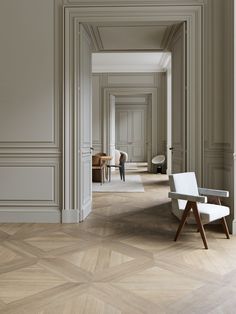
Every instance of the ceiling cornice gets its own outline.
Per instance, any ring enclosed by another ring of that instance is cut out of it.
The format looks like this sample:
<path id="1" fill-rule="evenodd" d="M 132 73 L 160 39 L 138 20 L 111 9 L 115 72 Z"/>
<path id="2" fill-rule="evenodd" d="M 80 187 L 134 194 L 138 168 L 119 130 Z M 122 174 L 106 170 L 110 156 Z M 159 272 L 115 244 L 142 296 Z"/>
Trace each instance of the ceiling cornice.
<path id="1" fill-rule="evenodd" d="M 101 1 L 95 0 L 63 0 L 63 4 L 65 5 L 84 6 L 88 7 L 89 6 L 97 6 L 95 7 L 102 6 L 124 6 L 154 6 L 163 5 L 167 6 L 184 5 L 192 6 L 197 5 L 202 5 L 206 3 L 206 0 L 144 0 L 99 0 Z"/>
<path id="2" fill-rule="evenodd" d="M 162 71 L 166 71 L 168 64 L 171 58 L 171 53 L 165 52 L 167 53 L 163 53 L 162 57 L 159 64 L 160 68 L 162 68 Z"/>
<path id="3" fill-rule="evenodd" d="M 170 51 L 171 50 L 170 47 L 172 40 L 175 34 L 179 28 L 181 24 L 179 23 L 177 24 L 175 24 L 170 27 L 170 30 L 165 39 L 166 39 L 164 49 L 162 50 L 166 51 Z"/>
<path id="4" fill-rule="evenodd" d="M 100 35 L 96 27 L 92 26 L 91 24 L 85 23 L 83 24 L 86 30 L 90 36 L 93 45 L 94 51 L 98 52 L 104 50 L 102 43 L 102 41 L 100 37 Z"/>

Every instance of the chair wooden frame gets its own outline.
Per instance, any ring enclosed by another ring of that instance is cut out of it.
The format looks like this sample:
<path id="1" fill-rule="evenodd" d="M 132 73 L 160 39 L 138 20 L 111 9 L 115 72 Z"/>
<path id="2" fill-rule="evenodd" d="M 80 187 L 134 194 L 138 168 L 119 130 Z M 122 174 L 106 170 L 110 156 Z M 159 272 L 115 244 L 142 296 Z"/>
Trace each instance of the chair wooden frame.
<path id="1" fill-rule="evenodd" d="M 198 203 L 206 203 L 206 202 L 217 205 L 221 205 L 220 197 L 228 197 L 229 195 L 228 191 L 219 190 L 215 190 L 202 188 L 198 188 L 199 194 L 204 194 L 204 196 L 201 195 L 197 196 L 190 195 L 173 192 L 169 192 L 169 197 L 173 199 L 181 199 L 187 201 L 186 206 L 183 212 L 181 220 L 175 236 L 174 241 L 177 241 L 181 231 L 184 226 L 191 211 L 192 211 L 195 218 L 198 230 L 200 232 L 205 249 L 208 249 L 208 246 L 205 232 L 198 208 Z M 223 227 L 224 232 L 228 240 L 230 237 L 228 228 L 225 217 L 221 217 L 220 221 Z M 206 196 L 209 196 L 209 200 L 208 200 Z"/>

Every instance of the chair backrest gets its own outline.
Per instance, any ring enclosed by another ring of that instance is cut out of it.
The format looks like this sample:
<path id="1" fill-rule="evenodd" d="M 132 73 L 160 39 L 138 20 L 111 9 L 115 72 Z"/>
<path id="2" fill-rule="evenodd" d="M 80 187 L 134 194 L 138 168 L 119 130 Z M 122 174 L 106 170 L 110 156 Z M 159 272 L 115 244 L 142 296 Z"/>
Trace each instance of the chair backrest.
<path id="1" fill-rule="evenodd" d="M 120 159 L 120 155 L 121 155 L 119 150 L 115 149 L 115 165 L 118 166 L 119 164 Z"/>
<path id="2" fill-rule="evenodd" d="M 120 159 L 119 163 L 120 165 L 124 165 L 124 164 L 126 161 L 126 157 L 125 153 L 121 152 L 120 155 Z"/>
<path id="3" fill-rule="evenodd" d="M 92 157 L 92 166 L 100 166 L 101 162 L 100 156 L 94 155 Z"/>
<path id="4" fill-rule="evenodd" d="M 172 192 L 176 192 L 182 194 L 187 194 L 197 196 L 199 195 L 197 182 L 196 177 L 194 172 L 186 172 L 184 173 L 180 173 L 169 175 L 170 189 Z M 184 209 L 186 205 L 186 201 L 182 200 L 176 200 L 172 199 L 172 205 L 173 209 Z"/>
<path id="5" fill-rule="evenodd" d="M 128 160 L 128 154 L 126 152 L 122 151 L 120 151 L 121 155 L 121 158 L 119 158 L 123 161 L 121 162 L 127 162 Z"/>
<path id="6" fill-rule="evenodd" d="M 163 164 L 165 161 L 165 155 L 158 155 L 152 158 L 152 163 L 155 164 Z"/>

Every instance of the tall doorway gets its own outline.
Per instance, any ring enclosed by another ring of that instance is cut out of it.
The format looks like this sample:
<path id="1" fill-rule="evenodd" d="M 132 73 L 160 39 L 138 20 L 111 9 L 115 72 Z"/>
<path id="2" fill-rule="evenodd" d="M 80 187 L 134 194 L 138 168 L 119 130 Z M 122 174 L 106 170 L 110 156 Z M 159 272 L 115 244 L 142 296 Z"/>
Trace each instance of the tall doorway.
<path id="1" fill-rule="evenodd" d="M 131 105 L 125 105 L 117 104 L 115 110 L 116 117 L 115 122 L 116 140 L 115 143 L 118 150 L 126 151 L 128 155 L 128 162 L 147 162 L 147 149 L 146 145 L 147 141 L 147 105 L 139 105 L 135 104 Z"/>
<path id="2" fill-rule="evenodd" d="M 181 14 L 175 15 L 176 8 L 172 6 L 157 6 L 143 8 L 139 7 L 132 8 L 122 7 L 96 7 L 95 12 L 93 7 L 65 7 L 65 78 L 65 103 L 64 127 L 65 131 L 64 138 L 64 148 L 69 144 L 70 150 L 64 149 L 63 162 L 64 168 L 64 180 L 63 201 L 64 209 L 69 211 L 78 210 L 80 219 L 85 218 L 83 206 L 91 200 L 91 187 L 87 179 L 92 160 L 84 158 L 90 153 L 91 138 L 88 136 L 91 128 L 90 111 L 89 107 L 84 107 L 83 94 L 90 89 L 88 84 L 85 89 L 81 90 L 82 79 L 80 74 L 86 72 L 88 76 L 83 76 L 83 81 L 89 82 L 89 63 L 84 63 L 84 58 L 88 58 L 88 50 L 84 49 L 87 41 L 87 48 L 104 50 L 104 46 L 96 38 L 96 30 L 97 28 L 107 44 L 106 39 L 115 38 L 111 46 L 107 45 L 106 49 L 116 51 L 123 48 L 121 40 L 126 39 L 127 44 L 127 35 L 132 35 L 132 39 L 128 43 L 135 47 L 135 51 L 139 50 L 136 43 L 140 42 L 134 35 L 133 30 L 138 31 L 138 35 L 143 34 L 147 38 L 145 34 L 147 30 L 151 32 L 164 23 L 166 27 L 186 21 L 187 39 L 186 53 L 188 73 L 186 81 L 189 87 L 186 99 L 187 115 L 185 120 L 186 126 L 187 144 L 186 151 L 186 170 L 195 169 L 200 182 L 202 173 L 201 153 L 202 141 L 198 126 L 201 121 L 201 110 L 199 110 L 198 102 L 201 97 L 201 85 L 197 83 L 201 80 L 201 55 L 193 52 L 200 46 L 201 38 L 201 10 L 197 7 L 187 6 L 181 7 Z M 124 30 L 124 24 L 126 29 L 124 36 L 114 36 L 114 32 Z M 85 42 L 81 41 L 82 28 L 86 34 Z M 81 114 L 77 116 L 72 114 L 75 110 Z M 190 126 L 190 121 L 194 120 L 195 124 Z M 71 121 L 71 114 L 75 118 Z M 73 217 L 78 217 L 72 213 Z"/>

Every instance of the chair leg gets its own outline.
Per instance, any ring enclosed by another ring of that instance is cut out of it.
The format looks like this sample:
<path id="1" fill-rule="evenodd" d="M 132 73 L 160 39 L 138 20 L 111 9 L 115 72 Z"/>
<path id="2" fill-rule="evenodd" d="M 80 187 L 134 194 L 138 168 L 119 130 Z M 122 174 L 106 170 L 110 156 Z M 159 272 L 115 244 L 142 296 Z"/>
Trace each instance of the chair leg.
<path id="1" fill-rule="evenodd" d="M 196 203 L 193 203 L 193 213 L 195 217 L 196 222 L 200 233 L 204 244 L 205 249 L 208 249 L 208 245 L 207 242 L 204 228 L 202 223 L 201 220 L 197 207 Z"/>
<path id="2" fill-rule="evenodd" d="M 122 181 L 122 169 L 120 165 L 119 168 L 120 178 Z"/>
<path id="3" fill-rule="evenodd" d="M 188 201 L 185 208 L 184 212 L 183 212 L 181 220 L 175 236 L 174 241 L 178 241 L 177 240 L 182 229 L 186 221 L 190 210 L 191 210 L 192 206 L 192 202 L 190 202 Z"/>
<path id="4" fill-rule="evenodd" d="M 111 182 L 111 167 L 108 167 L 108 170 L 109 182 Z"/>
<path id="5" fill-rule="evenodd" d="M 227 224 L 225 217 L 222 217 L 220 220 L 222 224 L 224 231 L 226 235 L 227 239 L 230 239 L 230 236 Z M 212 200 L 211 198 L 210 203 L 214 204 L 221 205 L 221 201 L 219 197 L 212 197 Z"/>
<path id="6" fill-rule="evenodd" d="M 100 171 L 101 181 L 100 185 L 101 184 L 102 186 L 103 182 L 103 169 L 101 167 Z"/>
<path id="7" fill-rule="evenodd" d="M 105 183 L 105 169 L 103 166 L 101 169 L 101 185 Z"/>
<path id="8" fill-rule="evenodd" d="M 123 181 L 125 181 L 125 168 L 123 163 L 122 168 Z"/>
<path id="9" fill-rule="evenodd" d="M 226 235 L 227 239 L 230 239 L 229 231 L 228 228 L 225 217 L 223 217 L 220 219 L 223 226 L 224 231 Z"/>

